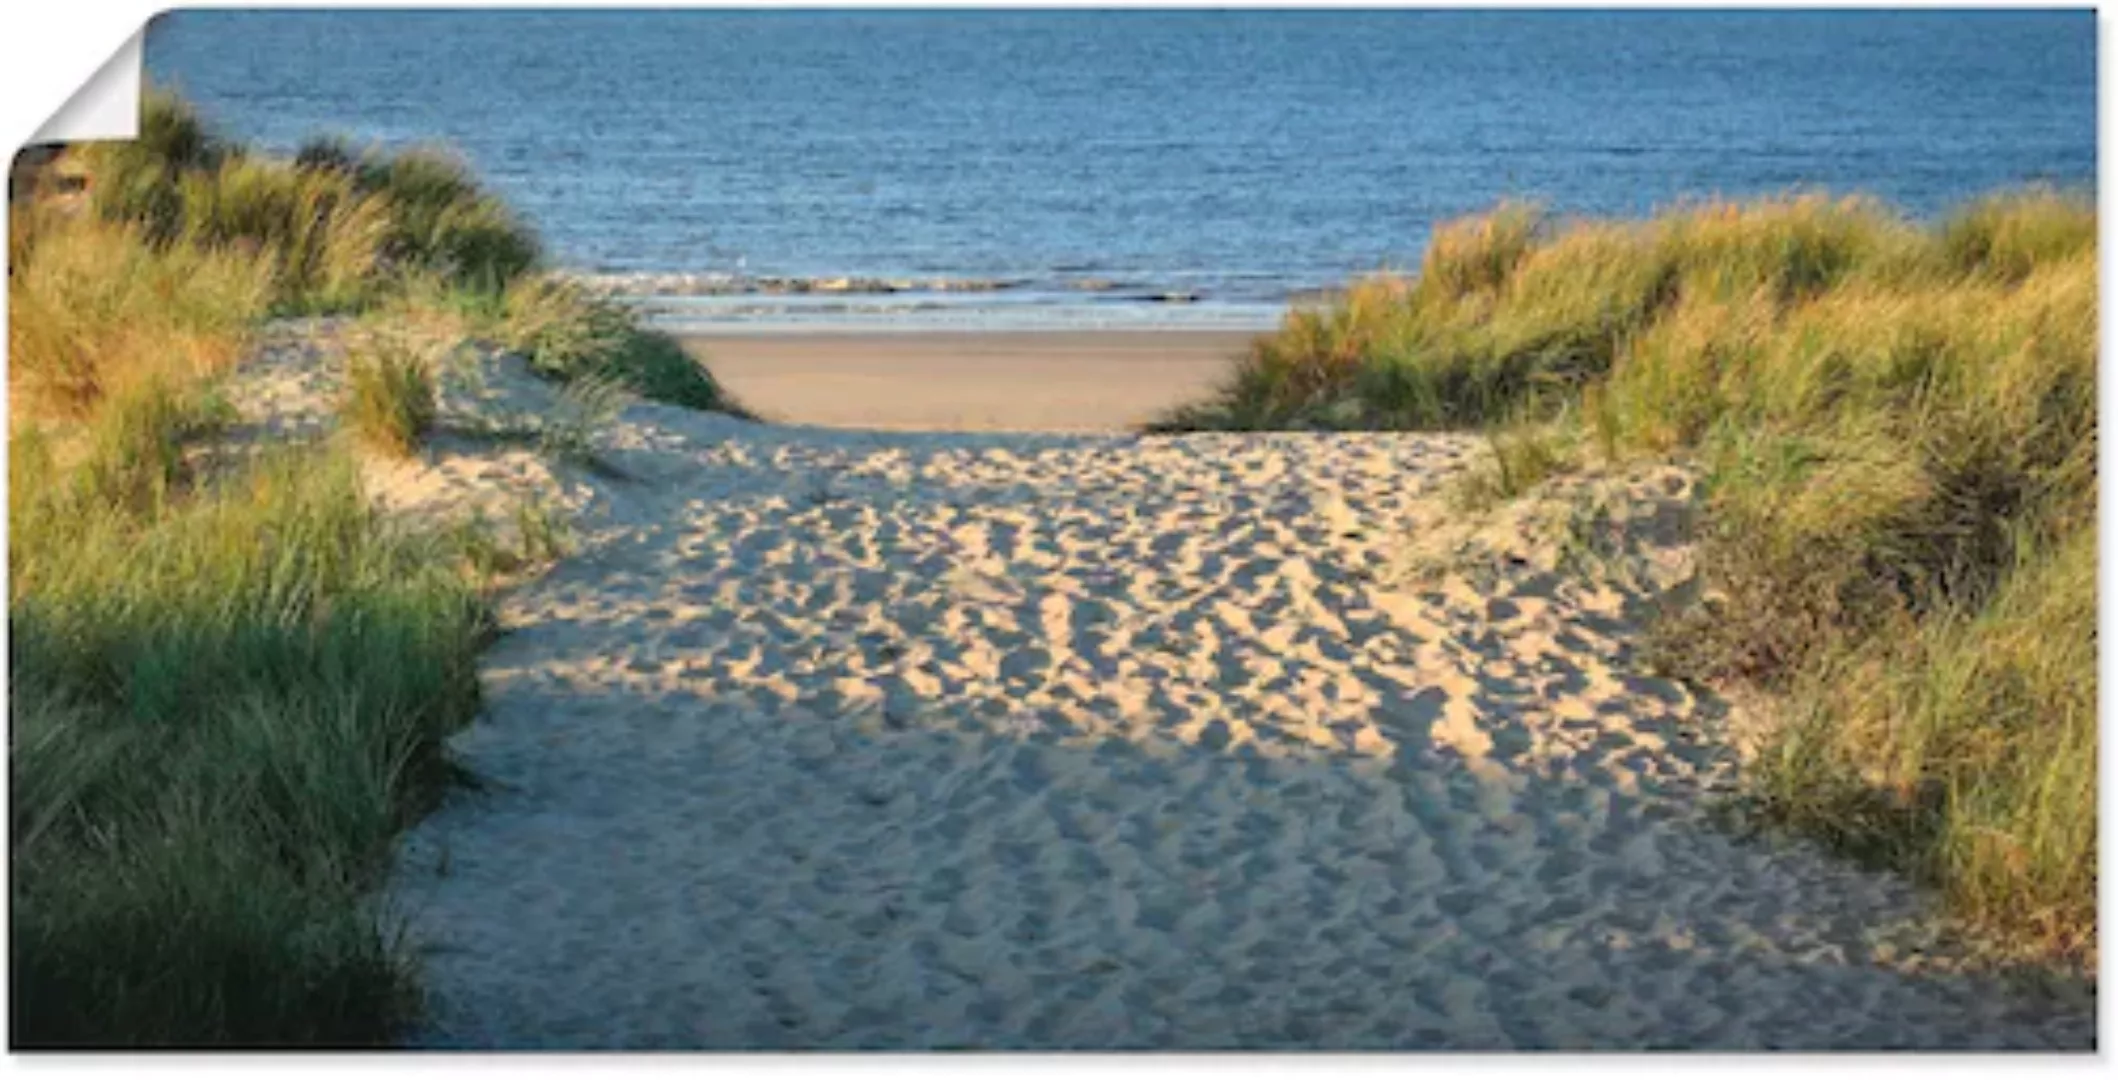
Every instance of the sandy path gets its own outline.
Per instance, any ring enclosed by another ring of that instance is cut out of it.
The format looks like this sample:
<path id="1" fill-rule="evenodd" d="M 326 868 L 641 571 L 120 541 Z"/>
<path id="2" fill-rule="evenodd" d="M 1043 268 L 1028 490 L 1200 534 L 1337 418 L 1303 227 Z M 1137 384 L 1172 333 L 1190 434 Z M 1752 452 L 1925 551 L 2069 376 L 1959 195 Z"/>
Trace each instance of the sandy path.
<path id="1" fill-rule="evenodd" d="M 938 431 L 1114 432 L 1133 430 L 1169 408 L 1206 397 L 1255 335 L 1222 331 L 1155 330 L 1151 331 L 1054 331 L 725 334 L 687 338 L 686 347 L 707 358 L 715 375 L 749 406 L 776 420 L 825 426 Z"/>
<path id="2" fill-rule="evenodd" d="M 1960 964 L 1907 886 L 1797 847 L 1737 836 L 1705 819 L 1702 797 L 1734 769 L 1715 704 L 1636 670 L 1625 593 L 1553 570 L 1551 543 L 1491 551 L 1484 571 L 1401 581 L 1395 549 L 1448 517 L 1437 488 L 1475 445 L 1449 436 L 1100 437 L 883 434 L 761 427 L 649 405 L 626 411 L 607 456 L 635 479 L 572 483 L 589 505 L 587 547 L 506 605 L 506 634 L 484 660 L 489 713 L 454 742 L 487 790 L 457 794 L 408 836 L 391 892 L 422 948 L 432 1021 L 417 1042 L 438 1047 L 1315 1047 L 1319 1048 L 2092 1046 L 2093 998 L 2058 1003 Z M 1637 504 L 1656 514 L 1676 504 L 1682 482 L 1666 475 L 1637 483 Z M 480 467 L 452 458 L 439 466 L 469 483 Z"/>

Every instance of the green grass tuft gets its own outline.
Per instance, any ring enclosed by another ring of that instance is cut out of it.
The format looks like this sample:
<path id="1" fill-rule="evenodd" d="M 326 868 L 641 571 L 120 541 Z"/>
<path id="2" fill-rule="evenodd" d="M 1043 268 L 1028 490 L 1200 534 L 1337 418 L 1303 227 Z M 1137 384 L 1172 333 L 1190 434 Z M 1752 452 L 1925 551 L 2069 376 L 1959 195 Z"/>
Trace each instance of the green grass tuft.
<path id="1" fill-rule="evenodd" d="M 495 334 L 502 345 L 523 355 L 537 374 L 564 383 L 593 378 L 611 379 L 646 398 L 684 407 L 749 416 L 714 380 L 703 364 L 687 353 L 673 337 L 640 327 L 628 311 L 614 303 L 591 296 L 577 285 L 551 276 L 523 278 L 504 295 Z"/>
<path id="2" fill-rule="evenodd" d="M 1488 457 L 1477 463 L 1452 485 L 1449 494 L 1451 503 L 1459 510 L 1476 512 L 1519 497 L 1547 479 L 1573 471 L 1580 465 L 1581 455 L 1571 424 L 1518 422 L 1493 429 L 1487 433 Z"/>
<path id="3" fill-rule="evenodd" d="M 534 235 L 496 198 L 481 192 L 464 162 L 438 149 L 414 149 L 387 159 L 360 163 L 355 169 L 355 182 L 362 190 L 376 193 L 392 211 L 383 247 L 387 256 L 399 265 L 435 270 L 462 287 L 495 293 L 532 269 L 540 259 L 540 247 Z"/>
<path id="4" fill-rule="evenodd" d="M 107 221 L 134 225 L 153 243 L 264 254 L 275 266 L 275 305 L 285 313 L 360 311 L 384 298 L 407 276 L 436 274 L 458 288 L 496 294 L 539 264 L 542 250 L 535 236 L 499 199 L 481 189 L 464 163 L 441 150 L 418 148 L 391 155 L 357 153 L 337 138 L 312 139 L 290 160 L 262 157 L 214 136 L 186 103 L 164 91 L 150 91 L 143 99 L 143 139 L 134 142 L 89 144 L 84 149 L 93 207 Z"/>
<path id="5" fill-rule="evenodd" d="M 1976 202 L 1950 219 L 1943 228 L 1941 242 L 1945 264 L 1955 271 L 1989 275 L 2008 281 L 2019 281 L 2040 266 L 2050 265 L 2096 249 L 2096 221 L 2093 202 L 2086 197 L 2043 188 L 1996 195 Z"/>
<path id="6" fill-rule="evenodd" d="M 437 413 L 435 358 L 402 334 L 371 332 L 348 356 L 346 393 L 340 410 L 345 427 L 368 447 L 392 456 L 409 457 L 418 451 L 434 427 Z"/>

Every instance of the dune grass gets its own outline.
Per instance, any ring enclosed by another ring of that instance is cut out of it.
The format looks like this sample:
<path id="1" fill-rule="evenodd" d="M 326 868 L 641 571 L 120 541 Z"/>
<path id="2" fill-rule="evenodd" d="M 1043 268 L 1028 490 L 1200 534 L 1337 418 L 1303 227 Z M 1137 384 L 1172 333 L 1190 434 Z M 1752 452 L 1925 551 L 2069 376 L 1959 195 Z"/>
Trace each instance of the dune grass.
<path id="1" fill-rule="evenodd" d="M 437 413 L 435 357 L 413 339 L 399 333 L 371 333 L 353 347 L 347 360 L 347 387 L 340 409 L 343 426 L 370 448 L 393 457 L 407 457 L 416 453 L 434 427 Z"/>
<path id="2" fill-rule="evenodd" d="M 183 247 L 158 252 L 146 245 L 135 227 L 90 221 L 68 222 L 62 241 L 40 242 L 16 255 L 9 280 L 8 375 L 14 416 L 41 415 L 78 419 L 128 383 L 157 380 L 188 384 L 232 367 L 246 345 L 249 329 L 264 313 L 272 286 L 270 266 L 253 256 Z M 58 232 L 24 221 L 30 234 Z"/>
<path id="3" fill-rule="evenodd" d="M 61 468 L 31 435 L 11 445 L 11 591 L 14 1029 L 17 1046 L 384 1045 L 413 1004 L 406 962 L 364 901 L 391 838 L 442 774 L 439 739 L 476 706 L 472 661 L 484 628 L 479 595 L 436 540 L 399 533 L 367 508 L 348 458 L 294 452 L 207 487 L 118 501 Z"/>
<path id="4" fill-rule="evenodd" d="M 423 810 L 450 772 L 439 740 L 476 709 L 475 653 L 489 634 L 484 594 L 497 577 L 564 552 L 566 524 L 548 507 L 524 505 L 517 552 L 475 522 L 441 532 L 420 532 L 374 512 L 360 489 L 354 444 L 407 453 L 434 423 L 434 360 L 408 342 L 425 339 L 419 318 L 453 318 L 455 331 L 499 333 L 511 298 L 549 289 L 532 237 L 450 157 L 424 150 L 384 158 L 318 142 L 293 161 L 272 160 L 219 139 L 177 98 L 148 96 L 139 142 L 76 146 L 90 180 L 86 199 L 9 206 L 9 567 L 13 1037 L 17 1047 L 377 1046 L 389 1044 L 418 1009 L 414 966 L 372 897 L 395 833 Z M 213 440 L 229 416 L 215 389 L 274 315 L 362 312 L 370 333 L 351 361 L 343 418 L 356 439 L 245 456 L 218 454 Z M 710 376 L 687 357 L 680 368 L 621 311 L 581 303 L 545 316 L 549 375 L 603 397 L 614 372 L 683 403 L 717 402 Z"/>
<path id="5" fill-rule="evenodd" d="M 548 276 L 523 277 L 506 290 L 490 323 L 492 336 L 502 345 L 526 357 L 533 371 L 563 384 L 585 379 L 609 379 L 649 399 L 691 408 L 751 417 L 673 337 L 640 327 L 631 314 L 612 302 L 589 295 L 576 284 Z"/>
<path id="6" fill-rule="evenodd" d="M 481 188 L 464 161 L 441 147 L 416 147 L 391 154 L 353 149 L 344 139 L 326 136 L 307 141 L 291 160 L 266 157 L 216 135 L 187 103 L 167 91 L 150 91 L 142 101 L 142 137 L 135 142 L 90 144 L 83 148 L 93 210 L 104 221 L 127 228 L 157 251 L 258 266 L 266 274 L 268 310 L 275 315 L 335 314 L 418 307 L 445 309 L 470 318 L 466 329 L 528 354 L 537 372 L 562 383 L 583 376 L 613 377 L 643 397 L 691 408 L 748 415 L 674 339 L 640 326 L 628 310 L 593 297 L 545 268 L 538 239 L 499 199 Z"/>
<path id="7" fill-rule="evenodd" d="M 292 161 L 265 157 L 214 134 L 189 105 L 168 92 L 154 91 L 143 97 L 140 140 L 86 145 L 81 150 L 91 178 L 90 201 L 99 217 L 136 226 L 154 246 L 256 252 L 273 264 L 276 311 L 292 314 L 359 310 L 382 298 L 410 274 L 432 273 L 465 290 L 496 292 L 539 265 L 539 241 L 497 198 L 481 190 L 463 163 L 438 149 L 413 149 L 393 155 L 355 154 L 339 143 L 313 144 Z"/>
<path id="8" fill-rule="evenodd" d="M 1786 720 L 1758 775 L 1768 815 L 1937 883 L 1961 911 L 2009 941 L 2067 957 L 2095 954 L 2095 587 L 2097 280 L 2095 211 L 2085 198 L 2034 189 L 1996 194 L 1924 228 L 1869 200 L 1812 195 L 1681 207 L 1644 222 L 1556 221 L 1519 204 L 1439 230 L 1417 276 L 1365 279 L 1328 309 L 1298 311 L 1255 345 L 1216 399 L 1172 414 L 1158 428 L 1494 427 L 1495 460 L 1463 483 L 1467 506 L 1506 497 L 1565 461 L 1553 448 L 1573 439 L 1610 457 L 1674 454 L 1695 462 L 1706 478 L 1704 561 L 1718 599 L 1660 626 L 1661 651 L 1684 675 L 1753 684 L 1771 692 Z"/>
<path id="9" fill-rule="evenodd" d="M 213 381 L 239 358 L 275 284 L 271 259 L 214 247 L 151 243 L 138 227 L 88 216 L 41 223 L 11 267 L 9 521 L 13 1032 L 17 1046 L 382 1045 L 413 1004 L 405 959 L 363 900 L 391 835 L 440 774 L 439 735 L 469 714 L 477 695 L 470 662 L 484 627 L 476 581 L 456 570 L 445 541 L 400 532 L 369 510 L 343 452 L 293 451 L 215 476 L 192 464 L 225 418 Z"/>
<path id="10" fill-rule="evenodd" d="M 1581 462 L 1578 429 L 1564 422 L 1517 422 L 1494 427 L 1487 434 L 1487 454 L 1455 481 L 1449 491 L 1450 501 L 1459 510 L 1477 512 L 1522 495 L 1551 477 L 1573 471 Z"/>

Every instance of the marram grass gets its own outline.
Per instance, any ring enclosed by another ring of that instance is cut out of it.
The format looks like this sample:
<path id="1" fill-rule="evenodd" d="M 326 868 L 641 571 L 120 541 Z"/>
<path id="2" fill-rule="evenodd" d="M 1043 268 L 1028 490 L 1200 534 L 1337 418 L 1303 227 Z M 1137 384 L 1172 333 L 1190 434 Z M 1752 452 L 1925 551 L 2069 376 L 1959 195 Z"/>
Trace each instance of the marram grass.
<path id="1" fill-rule="evenodd" d="M 265 158 L 216 137 L 181 100 L 157 93 L 147 99 L 139 141 L 74 147 L 91 179 L 86 206 L 11 205 L 9 539 L 12 1037 L 20 1047 L 374 1046 L 391 1044 L 419 1007 L 414 973 L 390 915 L 372 902 L 391 838 L 428 803 L 448 772 L 439 740 L 476 708 L 475 654 L 489 632 L 481 591 L 494 571 L 556 555 L 564 527 L 526 511 L 524 553 L 507 550 L 485 528 L 417 532 L 370 509 L 346 445 L 276 450 L 246 464 L 212 446 L 229 412 L 214 392 L 272 314 L 369 311 L 384 330 L 423 311 L 417 298 L 442 296 L 464 329 L 498 319 L 502 294 L 537 273 L 535 239 L 445 155 L 308 154 L 294 163 Z M 381 340 L 354 361 L 346 412 L 354 432 L 397 452 L 415 446 L 434 421 L 431 358 Z M 574 359 L 582 372 L 618 368 L 632 337 Z M 697 394 L 675 371 L 663 377 L 679 393 Z"/>
<path id="2" fill-rule="evenodd" d="M 647 398 L 686 407 L 745 416 L 749 415 L 673 337 L 640 327 L 630 314 L 610 301 L 591 296 L 578 285 L 549 275 L 519 278 L 502 296 L 494 335 L 502 345 L 524 356 L 534 372 L 556 381 L 611 380 Z"/>
<path id="3" fill-rule="evenodd" d="M 1787 721 L 1760 774 L 1762 800 L 1776 818 L 1925 877 L 2002 938 L 2063 956 L 2095 953 L 2095 578 L 2097 311 L 2096 214 L 2086 198 L 2033 188 L 1984 197 L 1932 226 L 1916 225 L 1874 201 L 1813 195 L 1679 207 L 1647 221 L 1555 221 L 1519 204 L 1439 229 L 1418 275 L 1357 281 L 1335 305 L 1291 313 L 1279 331 L 1258 340 L 1216 399 L 1177 411 L 1157 428 L 1497 427 L 1493 456 L 1461 489 L 1469 504 L 1502 498 L 1564 462 L 1551 449 L 1568 428 L 1608 456 L 1669 453 L 1693 460 L 1706 472 L 1705 567 L 1722 600 L 1662 626 L 1663 654 L 1694 677 L 1753 682 L 1775 693 Z"/>
<path id="4" fill-rule="evenodd" d="M 387 841 L 441 774 L 439 739 L 476 701 L 471 659 L 484 631 L 479 595 L 446 542 L 399 531 L 367 508 L 348 458 L 294 449 L 231 475 L 203 476 L 194 459 L 224 419 L 212 385 L 244 352 L 281 268 L 270 258 L 214 245 L 154 242 L 139 225 L 82 217 L 36 221 L 11 268 L 9 501 L 12 1035 L 18 1047 L 385 1045 L 416 1004 L 405 954 L 367 900 Z"/>
<path id="5" fill-rule="evenodd" d="M 437 419 L 436 370 L 440 360 L 419 341 L 403 334 L 379 330 L 370 333 L 351 350 L 347 359 L 346 388 L 340 410 L 343 426 L 369 448 L 393 457 L 409 457 L 421 449 Z"/>
<path id="6" fill-rule="evenodd" d="M 152 91 L 142 100 L 142 138 L 133 142 L 90 144 L 81 149 L 90 178 L 92 208 L 104 220 L 130 225 L 157 246 L 251 253 L 273 265 L 275 308 L 286 313 L 357 311 L 390 294 L 408 275 L 433 274 L 466 291 L 496 292 L 538 266 L 542 252 L 537 238 L 499 199 L 481 189 L 464 163 L 439 149 L 413 149 L 393 155 L 357 154 L 340 143 L 314 142 L 292 161 L 266 157 L 214 135 L 188 104 L 168 92 Z"/>
<path id="7" fill-rule="evenodd" d="M 371 900 L 391 838 L 427 804 L 448 772 L 439 740 L 476 709 L 475 655 L 489 631 L 481 594 L 494 577 L 561 554 L 566 528 L 548 507 L 524 506 L 513 546 L 475 522 L 440 533 L 413 531 L 375 513 L 362 494 L 348 444 L 276 451 L 232 467 L 212 444 L 228 416 L 214 391 L 273 314 L 362 313 L 367 331 L 351 359 L 341 417 L 358 444 L 396 455 L 416 450 L 435 422 L 435 361 L 417 341 L 501 337 L 578 398 L 602 400 L 614 385 L 683 405 L 730 408 L 709 374 L 672 342 L 539 271 L 535 238 L 454 159 L 436 150 L 382 156 L 319 140 L 288 162 L 219 139 L 181 100 L 157 92 L 146 99 L 139 141 L 77 147 L 91 182 L 86 207 L 10 206 L 10 532 L 12 1035 L 18 1047 L 378 1046 L 391 1044 L 419 1008 L 413 969 L 393 922 Z"/>
<path id="8" fill-rule="evenodd" d="M 11 450 L 12 876 L 15 1042 L 22 1046 L 374 1045 L 387 1043 L 412 1004 L 405 958 L 365 904 L 390 838 L 440 773 L 440 738 L 475 708 L 473 661 L 484 626 L 477 594 L 437 542 L 397 531 L 364 504 L 350 460 L 297 452 L 148 507 L 106 502 L 53 469 L 48 456 L 19 437 Z"/>
<path id="9" fill-rule="evenodd" d="M 271 266 L 253 256 L 183 247 L 159 252 L 146 244 L 135 227 L 73 220 L 62 225 L 31 225 L 43 237 L 13 262 L 9 278 L 8 373 L 13 420 L 32 414 L 78 418 L 129 384 L 158 380 L 189 383 L 231 368 L 241 354 L 250 329 L 265 310 L 272 287 Z"/>

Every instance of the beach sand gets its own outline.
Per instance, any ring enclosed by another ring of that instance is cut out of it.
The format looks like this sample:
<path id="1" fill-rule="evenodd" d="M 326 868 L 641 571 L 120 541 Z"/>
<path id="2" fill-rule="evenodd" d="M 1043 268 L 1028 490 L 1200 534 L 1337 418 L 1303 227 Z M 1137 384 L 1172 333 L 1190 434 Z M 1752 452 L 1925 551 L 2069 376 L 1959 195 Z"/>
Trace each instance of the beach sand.
<path id="1" fill-rule="evenodd" d="M 1111 432 L 1133 429 L 1169 408 L 1206 397 L 1256 335 L 1226 331 L 1150 330 L 1146 331 L 969 331 L 694 335 L 684 342 L 742 402 L 769 418 L 782 422 L 885 430 Z"/>
<path id="2" fill-rule="evenodd" d="M 1695 585 L 1686 538 L 1694 487 L 1673 467 L 1569 478 L 1482 518 L 1451 512 L 1446 485 L 1483 450 L 1457 435 L 1211 435 L 1172 437 L 898 433 L 761 425 L 639 402 L 598 437 L 603 473 L 444 438 L 420 460 L 372 475 L 386 504 L 432 511 L 529 493 L 580 510 L 578 551 L 502 601 L 502 635 L 480 663 L 486 711 L 450 745 L 479 786 L 457 791 L 406 836 L 385 896 L 418 950 L 429 1011 L 414 1045 L 461 1048 L 2092 1048 L 2094 991 L 2075 981 L 2035 990 L 1981 966 L 1902 879 L 1730 826 L 1712 810 L 1741 773 L 1726 704 L 1650 673 L 1637 651 L 1643 619 Z M 494 405 L 527 415 L 552 406 L 551 390 L 502 359 L 486 383 Z"/>

